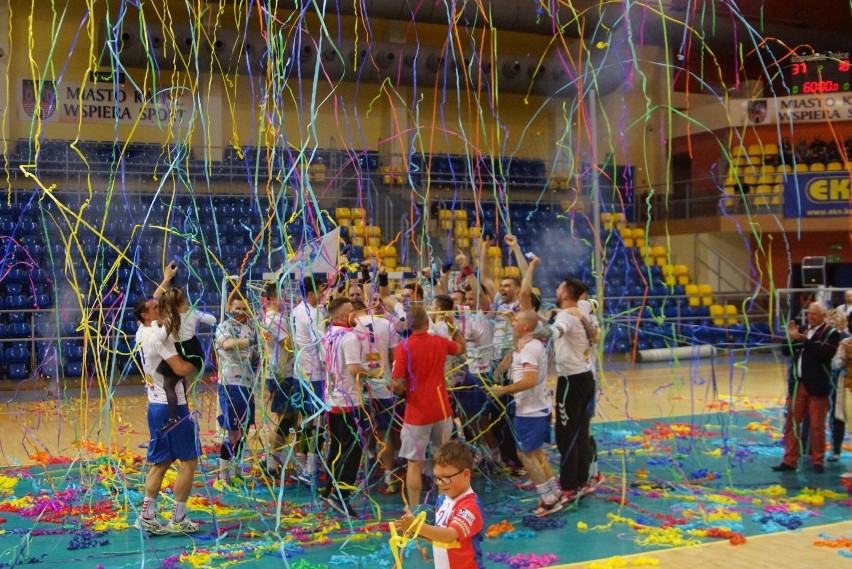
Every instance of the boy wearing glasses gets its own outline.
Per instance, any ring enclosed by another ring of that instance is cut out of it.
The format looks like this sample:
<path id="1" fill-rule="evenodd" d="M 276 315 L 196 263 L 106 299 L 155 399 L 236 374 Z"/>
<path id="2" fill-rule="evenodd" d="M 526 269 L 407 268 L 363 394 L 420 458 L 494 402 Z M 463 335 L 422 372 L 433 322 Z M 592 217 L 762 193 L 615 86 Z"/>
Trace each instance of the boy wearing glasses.
<path id="1" fill-rule="evenodd" d="M 451 440 L 440 447 L 432 454 L 434 479 L 441 493 L 438 499 L 434 525 L 425 524 L 421 527 L 419 536 L 433 543 L 433 555 L 436 569 L 482 569 L 484 565 L 482 549 L 484 523 L 478 498 L 471 487 L 471 470 L 474 464 L 472 453 L 463 443 L 457 440 Z M 397 531 L 404 533 L 412 526 L 415 517 L 407 507 L 405 514 L 394 522 Z"/>

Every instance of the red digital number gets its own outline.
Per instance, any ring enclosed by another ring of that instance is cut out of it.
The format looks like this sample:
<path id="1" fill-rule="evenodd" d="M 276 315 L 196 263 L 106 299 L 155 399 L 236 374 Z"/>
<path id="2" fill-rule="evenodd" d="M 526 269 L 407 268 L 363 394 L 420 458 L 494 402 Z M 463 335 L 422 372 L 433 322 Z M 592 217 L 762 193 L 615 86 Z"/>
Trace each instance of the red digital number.
<path id="1" fill-rule="evenodd" d="M 841 71 L 849 71 L 850 67 L 850 65 L 849 60 L 840 60 L 838 64 L 838 70 Z"/>
<path id="2" fill-rule="evenodd" d="M 794 75 L 805 74 L 807 73 L 807 69 L 806 65 L 803 61 L 802 63 L 797 63 L 793 64 L 792 74 Z"/>

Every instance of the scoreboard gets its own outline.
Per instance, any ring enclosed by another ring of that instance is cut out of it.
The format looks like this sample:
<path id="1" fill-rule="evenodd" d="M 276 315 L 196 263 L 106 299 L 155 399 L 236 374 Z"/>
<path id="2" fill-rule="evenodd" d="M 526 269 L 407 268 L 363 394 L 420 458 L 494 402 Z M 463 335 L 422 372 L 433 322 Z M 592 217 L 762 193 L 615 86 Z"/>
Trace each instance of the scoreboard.
<path id="1" fill-rule="evenodd" d="M 794 55 L 791 59 L 792 63 L 788 68 L 788 75 L 791 95 L 843 92 L 852 91 L 852 71 L 850 67 L 849 52 L 841 53 L 830 52 L 825 54 L 801 55 Z"/>

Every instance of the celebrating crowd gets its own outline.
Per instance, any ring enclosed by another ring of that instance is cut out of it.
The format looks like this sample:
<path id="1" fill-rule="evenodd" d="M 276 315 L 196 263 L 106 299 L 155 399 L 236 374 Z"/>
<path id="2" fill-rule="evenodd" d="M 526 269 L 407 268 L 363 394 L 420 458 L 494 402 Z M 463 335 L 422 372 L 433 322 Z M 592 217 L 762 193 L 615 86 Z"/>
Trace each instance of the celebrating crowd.
<path id="1" fill-rule="evenodd" d="M 513 235 L 504 237 L 523 276 L 495 280 L 485 252 L 494 240 L 488 236 L 476 241 L 470 258 L 463 252 L 441 270 L 426 270 L 392 294 L 386 269 L 368 260 L 355 275 L 306 275 L 298 281 L 268 282 L 259 296 L 263 305 L 252 311 L 246 297 L 235 290 L 227 301 L 227 318 L 216 325 L 213 343 L 218 369 L 219 424 L 223 431 L 217 486 L 233 484 L 245 475 L 246 436 L 255 423 L 256 405 L 264 405 L 272 422 L 262 456 L 265 476 L 282 482 L 287 477 L 316 489 L 326 505 L 347 516 L 356 516 L 355 498 L 369 488 L 369 474 L 380 472 L 380 491 L 400 494 L 407 510 L 396 526 L 405 530 L 434 488 L 446 498 L 442 528 L 455 527 L 456 539 L 472 539 L 471 527 L 452 526 L 454 520 L 472 520 L 452 509 L 471 502 L 469 482 L 473 465 L 512 477 L 519 488 L 535 491 L 539 498 L 534 515 L 549 516 L 592 491 L 601 479 L 594 466 L 594 444 L 589 431 L 595 400 L 594 354 L 598 335 L 594 306 L 582 281 L 566 277 L 555 291 L 558 307 L 544 312 L 532 282 L 539 258 L 522 253 Z M 194 332 L 197 324 L 215 325 L 215 318 L 191 308 L 183 291 L 170 286 L 178 267 L 167 266 L 164 280 L 152 299 L 141 301 L 135 312 L 140 325 L 136 340 L 141 349 L 149 401 L 149 473 L 139 525 L 152 534 L 197 531 L 198 525 L 186 516 L 186 502 L 200 448 L 195 426 L 186 404 L 188 389 L 202 376 L 204 355 Z M 173 461 L 180 461 L 173 513 L 166 525 L 158 520 L 155 504 L 163 475 Z M 547 453 L 554 432 L 560 459 L 555 469 Z"/>

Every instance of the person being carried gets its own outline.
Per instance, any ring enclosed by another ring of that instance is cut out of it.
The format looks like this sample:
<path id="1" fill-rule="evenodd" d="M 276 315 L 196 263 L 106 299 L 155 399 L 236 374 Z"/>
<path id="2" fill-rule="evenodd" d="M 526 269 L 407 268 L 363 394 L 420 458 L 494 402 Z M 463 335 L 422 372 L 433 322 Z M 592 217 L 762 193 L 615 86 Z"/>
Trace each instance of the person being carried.
<path id="1" fill-rule="evenodd" d="M 169 286 L 177 271 L 177 264 L 173 262 L 164 270 L 164 281 L 154 293 L 154 298 L 158 300 L 160 320 L 152 323 L 152 330 L 161 342 L 172 341 L 179 356 L 194 367 L 197 378 L 204 367 L 205 357 L 204 350 L 196 334 L 197 324 L 200 322 L 209 326 L 215 326 L 217 321 L 214 315 L 197 310 L 191 306 L 184 290 L 179 288 Z M 165 392 L 169 411 L 169 419 L 162 428 L 167 431 L 179 421 L 178 404 L 176 390 L 177 384 L 182 382 L 184 393 L 188 393 L 185 378 L 175 375 L 171 368 L 163 361 L 159 365 L 156 371 L 164 377 L 163 388 Z"/>
<path id="2" fill-rule="evenodd" d="M 434 565 L 437 569 L 484 568 L 482 547 L 484 522 L 479 501 L 471 486 L 471 479 L 474 462 L 472 452 L 460 440 L 452 440 L 439 447 L 433 454 L 433 473 L 441 494 L 436 505 L 435 525 L 423 524 L 420 528 L 419 537 L 432 542 Z M 393 522 L 396 530 L 404 533 L 415 525 L 415 518 L 410 509 L 406 508 L 404 515 Z"/>

